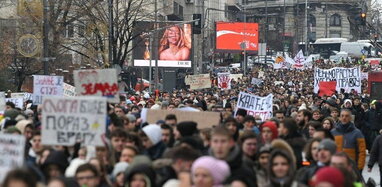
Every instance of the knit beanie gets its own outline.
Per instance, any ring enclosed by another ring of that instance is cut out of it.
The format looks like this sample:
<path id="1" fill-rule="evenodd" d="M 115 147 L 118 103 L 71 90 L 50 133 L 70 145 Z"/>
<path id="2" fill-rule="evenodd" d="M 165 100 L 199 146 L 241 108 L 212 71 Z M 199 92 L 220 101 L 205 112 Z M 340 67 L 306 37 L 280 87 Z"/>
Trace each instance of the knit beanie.
<path id="1" fill-rule="evenodd" d="M 197 123 L 192 121 L 183 121 L 185 122 L 180 122 L 176 127 L 179 132 L 180 133 L 182 137 L 191 136 L 197 132 Z"/>
<path id="2" fill-rule="evenodd" d="M 262 124 L 261 129 L 261 130 L 265 127 L 271 128 L 270 129 L 272 132 L 272 139 L 276 139 L 278 136 L 278 131 L 276 123 L 272 121 L 266 121 L 266 122 Z"/>
<path id="3" fill-rule="evenodd" d="M 229 166 L 226 162 L 226 161 L 215 159 L 214 157 L 208 156 L 205 156 L 198 158 L 193 164 L 191 169 L 193 174 L 196 170 L 198 168 L 203 168 L 208 170 L 213 178 L 214 182 L 214 185 L 218 185 L 223 183 L 223 182 L 230 174 L 230 170 Z"/>
<path id="4" fill-rule="evenodd" d="M 334 141 L 330 139 L 325 139 L 321 141 L 318 148 L 319 150 L 324 149 L 330 151 L 331 154 L 335 154 L 336 152 L 337 147 Z"/>
<path id="5" fill-rule="evenodd" d="M 161 137 L 162 135 L 160 126 L 155 124 L 152 124 L 148 125 L 142 128 L 143 131 L 147 136 L 153 144 L 154 145 L 160 142 L 161 141 Z"/>
<path id="6" fill-rule="evenodd" d="M 342 172 L 336 168 L 332 167 L 324 167 L 320 169 L 319 169 L 314 177 L 312 183 L 314 184 L 312 185 L 317 185 L 323 182 L 329 183 L 336 187 L 343 187 L 344 185 L 344 176 Z"/>
<path id="7" fill-rule="evenodd" d="M 129 163 L 125 162 L 118 162 L 117 165 L 116 163 L 112 172 L 112 178 L 115 179 L 120 173 L 124 173 L 128 167 L 129 165 Z"/>
<path id="8" fill-rule="evenodd" d="M 18 110 L 14 109 L 7 109 L 9 110 L 5 110 L 4 113 L 4 117 L 9 117 L 9 118 L 14 120 L 20 113 Z"/>

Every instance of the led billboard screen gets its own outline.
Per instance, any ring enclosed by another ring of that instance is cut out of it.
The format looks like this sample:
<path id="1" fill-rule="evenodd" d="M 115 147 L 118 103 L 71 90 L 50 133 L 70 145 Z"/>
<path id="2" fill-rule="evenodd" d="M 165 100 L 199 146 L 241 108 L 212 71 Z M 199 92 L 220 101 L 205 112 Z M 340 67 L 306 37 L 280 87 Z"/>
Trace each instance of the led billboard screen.
<path id="1" fill-rule="evenodd" d="M 232 22 L 216 22 L 216 50 L 239 51 L 243 51 L 245 46 L 247 51 L 258 51 L 258 23 L 254 23 Z"/>
<path id="2" fill-rule="evenodd" d="M 151 62 L 152 66 L 155 66 L 155 58 L 158 53 L 158 67 L 178 67 L 187 68 L 191 67 L 192 37 L 192 29 L 191 24 L 174 25 L 163 23 L 159 23 L 159 28 L 163 28 L 158 31 L 159 38 L 156 43 L 153 42 L 152 52 L 151 54 L 150 47 L 149 37 L 152 37 L 152 41 L 154 41 L 153 37 L 156 35 L 147 35 L 149 32 L 154 30 L 154 22 L 149 22 L 141 21 L 135 23 L 134 28 L 134 36 L 138 36 L 133 40 L 133 45 L 134 47 L 133 52 L 134 66 L 149 66 L 150 56 L 152 54 Z"/>

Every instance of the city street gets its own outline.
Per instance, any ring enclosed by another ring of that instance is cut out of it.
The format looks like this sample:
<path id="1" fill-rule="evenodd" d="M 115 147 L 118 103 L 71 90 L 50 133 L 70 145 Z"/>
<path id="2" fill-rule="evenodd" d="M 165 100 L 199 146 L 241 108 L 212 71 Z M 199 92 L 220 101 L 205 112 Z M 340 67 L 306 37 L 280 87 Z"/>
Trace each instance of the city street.
<path id="1" fill-rule="evenodd" d="M 375 164 L 373 168 L 371 173 L 367 172 L 367 165 L 365 165 L 364 169 L 363 170 L 363 176 L 366 182 L 367 182 L 367 181 L 370 177 L 374 179 L 378 187 L 379 186 L 380 186 L 379 168 L 378 164 Z M 369 156 L 367 156 L 366 161 L 366 163 L 368 162 L 369 158 Z"/>

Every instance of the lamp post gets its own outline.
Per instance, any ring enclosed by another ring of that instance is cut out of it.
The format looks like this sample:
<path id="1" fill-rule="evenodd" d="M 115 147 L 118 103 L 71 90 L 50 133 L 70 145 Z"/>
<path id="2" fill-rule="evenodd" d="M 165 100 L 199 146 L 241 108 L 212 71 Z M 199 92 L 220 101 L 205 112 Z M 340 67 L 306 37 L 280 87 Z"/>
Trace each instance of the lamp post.
<path id="1" fill-rule="evenodd" d="M 49 49 L 48 50 L 49 44 L 48 45 L 49 39 L 49 24 L 48 15 L 49 9 L 48 4 L 48 0 L 44 0 L 43 3 L 43 8 L 44 6 L 43 13 L 43 51 L 43 57 L 42 59 L 43 63 L 43 67 L 44 75 L 48 75 L 48 73 Z"/>

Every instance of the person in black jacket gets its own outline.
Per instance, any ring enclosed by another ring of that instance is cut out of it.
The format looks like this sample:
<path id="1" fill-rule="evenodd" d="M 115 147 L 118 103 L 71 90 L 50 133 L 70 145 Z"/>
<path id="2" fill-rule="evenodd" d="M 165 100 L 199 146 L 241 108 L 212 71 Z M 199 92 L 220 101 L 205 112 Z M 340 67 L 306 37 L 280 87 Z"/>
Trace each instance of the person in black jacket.
<path id="1" fill-rule="evenodd" d="M 382 147 L 381 149 L 382 143 L 382 135 L 379 135 L 374 141 L 370 154 L 370 156 L 368 164 L 368 172 L 371 172 L 373 167 L 376 162 L 378 162 L 380 174 L 380 181 L 382 181 Z M 381 131 L 380 133 L 382 133 Z"/>
<path id="2" fill-rule="evenodd" d="M 303 149 L 305 145 L 305 140 L 298 131 L 298 127 L 296 121 L 291 118 L 287 118 L 282 122 L 280 123 L 279 128 L 280 138 L 284 139 L 293 149 L 294 154 L 296 158 L 297 169 L 299 169 L 302 165 L 302 155 Z"/>

